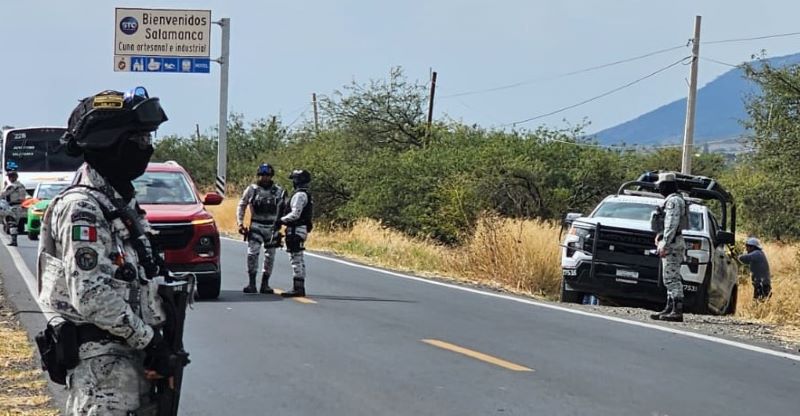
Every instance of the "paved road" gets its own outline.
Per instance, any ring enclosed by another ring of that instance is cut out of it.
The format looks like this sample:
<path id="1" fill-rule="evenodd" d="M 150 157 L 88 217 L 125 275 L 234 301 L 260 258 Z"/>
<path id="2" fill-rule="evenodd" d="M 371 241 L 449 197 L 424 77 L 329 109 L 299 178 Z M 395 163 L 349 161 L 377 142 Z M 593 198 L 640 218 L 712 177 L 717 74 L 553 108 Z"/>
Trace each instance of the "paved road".
<path id="1" fill-rule="evenodd" d="M 273 296 L 243 294 L 245 245 L 239 241 L 223 240 L 223 291 L 219 300 L 197 303 L 189 317 L 185 342 L 194 362 L 187 368 L 181 407 L 182 415 L 477 415 L 500 414 L 533 415 L 793 415 L 800 409 L 800 362 L 797 357 L 781 356 L 585 314 L 576 314 L 523 301 L 404 278 L 319 257 L 308 257 L 308 291 L 312 304 Z M 275 267 L 274 286 L 287 288 L 290 283 L 287 257 L 281 256 Z M 0 268 L 5 276 L 17 276 L 5 250 L 0 249 Z M 18 252 L 32 269 L 35 249 L 25 239 Z M 18 303 L 25 306 L 26 294 L 20 281 L 7 283 Z"/>

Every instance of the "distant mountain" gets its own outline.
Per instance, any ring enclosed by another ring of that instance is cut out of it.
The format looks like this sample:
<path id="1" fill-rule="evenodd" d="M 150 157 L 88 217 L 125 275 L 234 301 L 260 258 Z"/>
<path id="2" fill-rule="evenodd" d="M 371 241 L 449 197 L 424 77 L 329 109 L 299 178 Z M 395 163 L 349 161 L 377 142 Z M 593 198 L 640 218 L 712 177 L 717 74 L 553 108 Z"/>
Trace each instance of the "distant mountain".
<path id="1" fill-rule="evenodd" d="M 698 90 L 696 109 L 696 119 L 694 136 L 696 144 L 742 136 L 745 132 L 740 122 L 747 118 L 744 101 L 748 94 L 758 92 L 758 86 L 744 78 L 743 69 L 735 68 L 723 74 Z M 686 110 L 686 98 L 670 103 L 619 125 L 603 130 L 592 135 L 602 144 L 617 144 L 622 143 L 644 145 L 653 145 L 669 143 L 680 143 L 683 138 Z M 782 66 L 800 63 L 800 54 L 767 59 L 772 66 Z"/>

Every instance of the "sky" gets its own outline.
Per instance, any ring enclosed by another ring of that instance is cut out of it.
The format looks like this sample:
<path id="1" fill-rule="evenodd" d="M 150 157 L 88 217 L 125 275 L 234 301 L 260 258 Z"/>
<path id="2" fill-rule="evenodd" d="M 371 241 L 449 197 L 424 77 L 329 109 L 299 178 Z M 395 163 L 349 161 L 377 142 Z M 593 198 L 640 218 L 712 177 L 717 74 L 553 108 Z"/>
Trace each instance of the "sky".
<path id="1" fill-rule="evenodd" d="M 737 64 L 764 50 L 771 57 L 800 52 L 800 35 L 750 41 L 703 44 L 714 41 L 799 32 L 800 1 L 792 0 L 769 1 L 711 0 L 483 0 L 295 0 L 119 1 L 97 0 L 52 1 L 34 0 L 0 0 L 0 83 L 0 124 L 16 126 L 63 125 L 78 99 L 106 89 L 126 90 L 141 84 L 160 99 L 170 118 L 158 134 L 193 135 L 197 124 L 204 133 L 217 125 L 219 114 L 219 66 L 212 63 L 211 74 L 122 73 L 113 71 L 115 7 L 193 9 L 211 10 L 212 19 L 231 18 L 229 109 L 251 121 L 276 114 L 286 125 L 312 119 L 311 93 L 325 97 L 353 81 L 365 83 L 372 79 L 386 79 L 392 67 L 401 66 L 409 79 L 427 84 L 431 69 L 438 73 L 434 116 L 495 129 L 584 101 L 652 73 L 691 54 L 689 46 L 631 62 L 569 76 L 560 75 L 685 44 L 692 37 L 695 15 L 702 16 L 699 80 L 700 87 L 731 68 L 705 59 Z M 515 125 L 519 128 L 567 128 L 589 120 L 588 133 L 617 125 L 674 100 L 686 97 L 689 66 L 677 65 L 635 85 L 567 111 Z M 221 30 L 213 26 L 211 59 L 219 56 Z"/>

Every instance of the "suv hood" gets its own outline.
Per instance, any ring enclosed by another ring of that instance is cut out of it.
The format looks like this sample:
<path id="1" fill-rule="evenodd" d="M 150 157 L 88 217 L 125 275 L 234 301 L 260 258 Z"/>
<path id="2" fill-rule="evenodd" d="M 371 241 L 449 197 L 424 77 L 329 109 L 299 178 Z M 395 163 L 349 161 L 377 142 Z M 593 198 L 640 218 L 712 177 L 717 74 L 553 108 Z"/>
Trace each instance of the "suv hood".
<path id="1" fill-rule="evenodd" d="M 146 211 L 147 220 L 152 223 L 179 222 L 191 222 L 192 220 L 211 217 L 205 210 L 203 206 L 199 204 L 142 204 L 140 207 Z"/>
<path id="2" fill-rule="evenodd" d="M 595 217 L 582 217 L 575 220 L 573 223 L 579 226 L 581 223 L 595 225 L 599 223 L 605 226 L 610 226 L 615 227 L 632 229 L 640 231 L 651 231 L 651 225 L 649 221 L 634 220 L 617 218 Z"/>

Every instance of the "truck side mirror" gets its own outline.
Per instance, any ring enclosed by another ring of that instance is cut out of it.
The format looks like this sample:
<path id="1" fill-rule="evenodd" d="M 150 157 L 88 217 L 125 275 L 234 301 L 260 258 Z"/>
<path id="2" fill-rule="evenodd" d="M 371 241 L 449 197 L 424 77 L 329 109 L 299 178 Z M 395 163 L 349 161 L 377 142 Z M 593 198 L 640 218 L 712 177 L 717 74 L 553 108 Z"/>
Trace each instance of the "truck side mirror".
<path id="1" fill-rule="evenodd" d="M 563 221 L 563 224 L 569 226 L 577 219 L 583 216 L 583 214 L 581 213 L 567 213 Z"/>
<path id="2" fill-rule="evenodd" d="M 718 244 L 722 244 L 731 245 L 735 244 L 735 235 L 732 233 L 724 231 L 717 231 L 715 238 Z"/>

